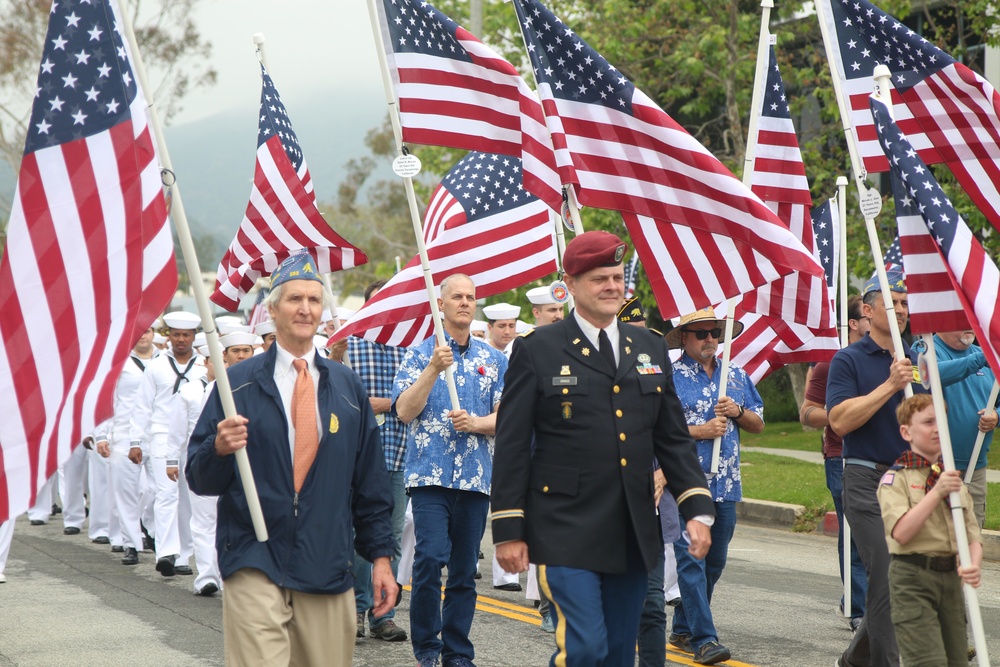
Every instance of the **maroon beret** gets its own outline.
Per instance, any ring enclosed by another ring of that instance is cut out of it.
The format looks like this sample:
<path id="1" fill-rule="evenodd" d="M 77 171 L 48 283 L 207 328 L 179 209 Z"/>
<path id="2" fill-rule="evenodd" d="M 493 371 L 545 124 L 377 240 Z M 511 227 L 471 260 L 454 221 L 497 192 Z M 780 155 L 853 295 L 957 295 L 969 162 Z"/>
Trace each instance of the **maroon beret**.
<path id="1" fill-rule="evenodd" d="M 621 264 L 629 246 L 614 234 L 603 231 L 590 231 L 579 235 L 570 241 L 565 250 L 563 258 L 563 267 L 566 274 L 577 276 L 599 267 L 609 267 Z"/>

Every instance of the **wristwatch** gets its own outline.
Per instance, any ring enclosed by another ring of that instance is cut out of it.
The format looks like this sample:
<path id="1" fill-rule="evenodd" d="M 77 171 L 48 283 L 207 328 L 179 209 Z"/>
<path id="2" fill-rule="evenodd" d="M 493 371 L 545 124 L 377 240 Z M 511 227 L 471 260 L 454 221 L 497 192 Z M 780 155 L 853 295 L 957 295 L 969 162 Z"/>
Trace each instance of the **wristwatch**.
<path id="1" fill-rule="evenodd" d="M 739 405 L 739 411 L 738 415 L 733 419 L 738 420 L 744 416 L 745 410 L 743 405 Z"/>

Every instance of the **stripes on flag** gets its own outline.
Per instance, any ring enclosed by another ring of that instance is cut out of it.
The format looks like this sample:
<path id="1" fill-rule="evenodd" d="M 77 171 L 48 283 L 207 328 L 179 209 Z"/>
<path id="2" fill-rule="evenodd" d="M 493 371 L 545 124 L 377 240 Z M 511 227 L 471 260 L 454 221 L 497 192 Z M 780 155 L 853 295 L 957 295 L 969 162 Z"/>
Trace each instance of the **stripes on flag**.
<path id="1" fill-rule="evenodd" d="M 887 64 L 892 74 L 892 98 L 896 123 L 909 139 L 925 164 L 946 163 L 964 190 L 994 226 L 1000 229 L 1000 95 L 988 81 L 866 0 L 821 0 L 831 33 L 837 35 L 836 72 L 849 88 L 852 118 L 867 171 L 887 171 L 889 166 L 879 145 L 879 139 L 869 111 L 868 97 L 873 89 L 872 72 L 876 64 Z"/>
<path id="2" fill-rule="evenodd" d="M 130 67 L 131 55 L 118 28 L 116 4 L 97 0 L 89 4 L 53 5 L 23 157 L 8 227 L 6 250 L 0 268 L 0 391 L 5 398 L 0 409 L 0 523 L 25 511 L 35 500 L 35 493 L 95 425 L 111 416 L 115 383 L 135 341 L 168 304 L 178 284 L 173 248 L 146 101 Z"/>
<path id="3" fill-rule="evenodd" d="M 327 273 L 362 265 L 368 261 L 364 253 L 337 234 L 318 212 L 312 180 L 298 141 L 285 108 L 267 71 L 261 66 L 262 87 L 256 160 L 253 186 L 245 214 L 235 237 L 221 261 L 217 273 L 216 288 L 209 299 L 232 313 L 237 310 L 242 299 L 254 286 L 258 278 L 270 274 L 291 254 L 306 248 L 316 259 L 320 273 Z"/>
<path id="4" fill-rule="evenodd" d="M 540 104 L 534 94 L 511 64 L 428 2 L 413 0 L 383 0 L 378 3 L 382 36 L 397 97 L 404 141 L 414 143 L 517 156 L 521 156 L 525 188 L 548 203 L 557 212 L 562 204 L 561 184 L 556 169 L 552 146 Z"/>
<path id="5" fill-rule="evenodd" d="M 472 277 L 478 298 L 484 298 L 516 288 L 555 272 L 557 268 L 552 212 L 547 205 L 522 189 L 519 159 L 496 154 L 470 153 L 453 167 L 432 194 L 424 227 L 437 233 L 426 242 L 434 285 L 453 273 L 463 273 Z M 392 346 L 409 346 L 425 339 L 434 333 L 429 302 L 419 258 L 415 257 L 348 320 L 330 341 L 353 335 Z"/>
<path id="6" fill-rule="evenodd" d="M 880 141 L 892 167 L 893 187 L 900 243 L 908 293 L 910 330 L 915 334 L 973 329 L 994 373 L 1000 368 L 1000 355 L 996 346 L 1000 338 L 1000 271 L 945 195 L 929 170 L 912 149 L 905 135 L 894 122 L 886 106 L 872 97 L 871 112 L 879 129 Z"/>

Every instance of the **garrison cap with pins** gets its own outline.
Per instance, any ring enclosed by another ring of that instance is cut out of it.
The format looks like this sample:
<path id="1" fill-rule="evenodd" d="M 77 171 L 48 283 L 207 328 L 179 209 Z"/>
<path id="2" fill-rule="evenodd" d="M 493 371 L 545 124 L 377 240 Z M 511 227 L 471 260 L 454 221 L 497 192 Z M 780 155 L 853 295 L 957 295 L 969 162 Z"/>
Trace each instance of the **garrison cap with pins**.
<path id="1" fill-rule="evenodd" d="M 563 258 L 564 272 L 574 277 L 600 267 L 612 267 L 621 264 L 629 246 L 621 240 L 617 235 L 603 231 L 590 231 L 577 236 L 567 245 Z"/>
<path id="2" fill-rule="evenodd" d="M 890 291 L 895 292 L 904 293 L 907 291 L 905 283 L 905 276 L 902 268 L 895 266 L 886 271 L 889 285 Z M 865 283 L 862 293 L 863 296 L 874 291 L 881 291 L 877 272 Z"/>
<path id="3" fill-rule="evenodd" d="M 618 314 L 619 321 L 627 323 L 632 322 L 644 322 L 646 319 L 643 306 L 637 295 L 633 296 L 624 303 Z"/>
<path id="4" fill-rule="evenodd" d="M 272 289 L 291 280 L 312 280 L 322 283 L 322 278 L 317 271 L 316 261 L 308 251 L 302 251 L 289 256 L 279 265 L 271 275 L 270 288 Z"/>

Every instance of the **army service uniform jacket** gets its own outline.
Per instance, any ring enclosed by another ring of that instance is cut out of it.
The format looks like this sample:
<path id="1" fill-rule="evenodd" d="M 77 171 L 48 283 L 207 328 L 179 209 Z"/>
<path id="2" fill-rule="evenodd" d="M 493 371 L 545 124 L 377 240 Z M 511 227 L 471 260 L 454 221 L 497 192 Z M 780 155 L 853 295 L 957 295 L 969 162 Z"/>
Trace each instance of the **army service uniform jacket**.
<path id="1" fill-rule="evenodd" d="M 715 513 L 674 386 L 666 345 L 660 334 L 620 323 L 619 362 L 614 374 L 570 314 L 565 320 L 537 329 L 515 340 L 498 414 L 492 492 L 492 531 L 495 544 L 524 539 L 531 562 L 607 573 L 621 573 L 627 571 L 627 531 L 632 527 L 647 570 L 654 567 L 663 548 L 654 506 L 653 459 L 658 459 L 684 519 Z"/>

